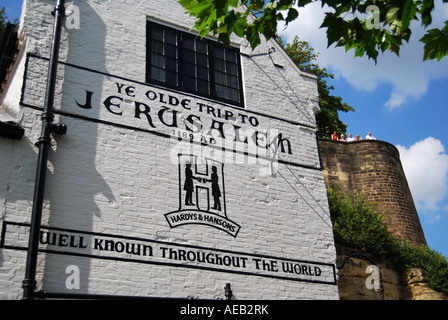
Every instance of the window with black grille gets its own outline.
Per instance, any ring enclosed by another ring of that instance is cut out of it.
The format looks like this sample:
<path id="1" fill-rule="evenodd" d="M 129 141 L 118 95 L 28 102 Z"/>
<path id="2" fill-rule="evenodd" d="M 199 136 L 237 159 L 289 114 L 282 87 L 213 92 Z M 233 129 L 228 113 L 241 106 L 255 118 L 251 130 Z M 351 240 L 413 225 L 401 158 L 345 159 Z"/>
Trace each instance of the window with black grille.
<path id="1" fill-rule="evenodd" d="M 239 50 L 232 48 L 225 48 L 221 44 L 205 39 L 201 39 L 192 34 L 164 26 L 148 21 L 147 30 L 148 35 L 147 44 L 147 68 L 146 81 L 152 83 L 222 101 L 243 107 L 243 100 L 242 83 Z"/>

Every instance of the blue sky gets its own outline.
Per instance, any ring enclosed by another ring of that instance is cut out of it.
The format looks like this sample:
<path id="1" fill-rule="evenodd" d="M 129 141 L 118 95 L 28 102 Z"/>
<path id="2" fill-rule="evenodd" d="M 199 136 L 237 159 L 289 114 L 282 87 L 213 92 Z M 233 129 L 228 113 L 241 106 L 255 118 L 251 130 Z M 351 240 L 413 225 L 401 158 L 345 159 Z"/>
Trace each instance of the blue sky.
<path id="1" fill-rule="evenodd" d="M 424 32 L 416 24 L 410 43 L 402 48 L 400 57 L 388 53 L 379 57 L 377 65 L 366 58 L 354 58 L 353 52 L 346 52 L 341 48 L 327 47 L 325 29 L 319 29 L 323 16 L 320 4 L 316 3 L 301 9 L 299 19 L 290 24 L 286 30 L 279 28 L 279 33 L 286 41 L 291 42 L 295 35 L 308 42 L 319 54 L 318 62 L 321 67 L 325 67 L 337 77 L 329 83 L 336 88 L 332 93 L 343 98 L 343 101 L 354 107 L 356 111 L 345 114 L 340 114 L 340 118 L 349 125 L 347 133 L 358 134 L 364 138 L 369 130 L 377 138 L 394 144 L 400 151 L 401 159 L 428 244 L 433 249 L 448 257 L 448 69 L 448 56 L 439 62 L 430 61 L 422 62 L 423 47 L 418 41 Z M 0 7 L 5 7 L 7 16 L 11 21 L 20 17 L 22 0 L 0 0 Z M 440 26 L 442 22 L 448 19 L 448 5 L 443 5 L 441 0 L 436 0 L 433 26 Z"/>
<path id="2" fill-rule="evenodd" d="M 5 7 L 6 15 L 11 22 L 16 18 L 20 19 L 22 3 L 24 1 L 18 0 L 0 0 L 0 8 Z"/>

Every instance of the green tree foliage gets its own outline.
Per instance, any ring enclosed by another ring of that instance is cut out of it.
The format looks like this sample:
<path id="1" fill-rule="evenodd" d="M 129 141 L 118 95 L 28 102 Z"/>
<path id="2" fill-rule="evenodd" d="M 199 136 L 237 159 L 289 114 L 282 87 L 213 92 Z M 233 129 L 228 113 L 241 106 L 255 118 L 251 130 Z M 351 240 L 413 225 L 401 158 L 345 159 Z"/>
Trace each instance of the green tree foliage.
<path id="1" fill-rule="evenodd" d="M 407 268 L 421 268 L 424 272 L 425 278 L 429 287 L 439 292 L 448 294 L 448 259 L 441 254 L 431 249 L 427 245 L 416 246 L 400 239 L 395 238 L 389 231 L 384 221 L 384 216 L 376 204 L 367 202 L 362 195 L 347 195 L 338 188 L 332 189 L 328 188 L 327 192 L 335 242 L 341 244 L 368 252 L 374 255 L 380 256 L 385 258 L 394 264 L 395 267 L 402 275 Z"/>
<path id="2" fill-rule="evenodd" d="M 7 20 L 6 18 L 5 9 L 4 7 L 0 9 L 0 41 L 2 40 L 6 29 Z"/>
<path id="3" fill-rule="evenodd" d="M 330 138 L 330 135 L 335 131 L 339 134 L 346 134 L 347 125 L 340 120 L 338 112 L 345 112 L 354 111 L 354 108 L 343 102 L 341 97 L 331 95 L 330 90 L 334 90 L 334 86 L 328 86 L 327 79 L 334 79 L 334 75 L 327 72 L 326 68 L 320 68 L 316 61 L 318 57 L 318 53 L 315 53 L 313 48 L 306 41 L 302 41 L 296 36 L 292 43 L 287 43 L 286 46 L 280 38 L 276 39 L 298 67 L 305 72 L 311 73 L 317 76 L 317 81 L 318 87 L 320 111 L 316 116 L 316 122 L 320 129 L 318 133 L 318 137 L 323 138 Z"/>
<path id="4" fill-rule="evenodd" d="M 434 9 L 434 0 L 353 0 L 347 1 L 321 0 L 322 6 L 327 5 L 330 10 L 326 11 L 321 27 L 326 28 L 328 45 L 335 44 L 343 47 L 347 50 L 354 49 L 356 56 L 367 56 L 376 62 L 379 53 L 390 51 L 398 55 L 403 42 L 408 42 L 412 33 L 410 26 L 412 21 L 419 21 L 424 28 L 428 28 L 432 22 L 432 13 Z M 201 36 L 211 33 L 218 36 L 219 40 L 225 44 L 229 44 L 229 38 L 232 33 L 248 40 L 253 49 L 261 43 L 260 34 L 267 39 L 274 38 L 277 31 L 277 23 L 281 22 L 287 25 L 299 17 L 298 8 L 303 7 L 317 0 L 218 0 L 178 0 L 191 15 L 196 17 L 195 27 L 199 32 Z M 448 55 L 448 20 L 442 29 L 429 29 L 421 40 L 424 44 L 423 60 L 434 59 L 439 60 Z M 448 0 L 442 0 L 445 4 Z"/>
<path id="5" fill-rule="evenodd" d="M 377 205 L 366 201 L 364 196 L 358 195 L 347 195 L 339 189 L 329 189 L 327 193 L 328 197 L 335 241 L 348 246 L 365 250 L 371 253 L 383 256 L 392 250 L 395 244 L 395 240 L 392 236 L 384 222 L 384 217 L 379 211 Z"/>
<path id="6" fill-rule="evenodd" d="M 2 7 L 0 10 L 0 43 L 2 40 L 8 23 L 8 19 L 6 15 L 5 8 L 6 7 Z M 13 24 L 17 24 L 18 22 L 16 18 L 15 20 L 13 23 Z"/>

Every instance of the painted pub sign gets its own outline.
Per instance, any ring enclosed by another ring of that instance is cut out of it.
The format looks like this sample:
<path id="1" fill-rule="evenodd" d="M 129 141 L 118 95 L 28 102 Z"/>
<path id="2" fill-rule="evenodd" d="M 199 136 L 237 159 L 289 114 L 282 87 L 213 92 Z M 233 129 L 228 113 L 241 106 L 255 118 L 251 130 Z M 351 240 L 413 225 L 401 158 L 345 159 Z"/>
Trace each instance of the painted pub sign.
<path id="1" fill-rule="evenodd" d="M 252 53 L 244 43 L 233 44 L 233 49 L 223 48 L 209 37 L 202 42 L 193 35 L 182 7 L 175 1 L 151 1 L 138 2 L 138 13 L 129 1 L 100 4 L 97 0 L 76 3 L 82 22 L 78 30 L 64 30 L 56 83 L 55 118 L 67 125 L 67 135 L 53 138 L 42 223 L 39 238 L 39 287 L 50 292 L 116 295 L 123 288 L 131 296 L 184 297 L 221 299 L 225 283 L 231 283 L 235 299 L 299 299 L 304 298 L 337 299 L 335 251 L 324 182 L 317 147 L 314 116 L 317 91 L 316 79 L 298 70 L 277 43 L 270 41 Z M 12 146 L 0 142 L 0 146 L 9 174 L 3 190 L 0 249 L 5 260 L 0 267 L 0 274 L 9 274 L 8 268 L 17 268 L 20 275 L 24 267 L 30 229 L 29 211 L 33 188 L 34 144 L 39 134 L 49 60 L 43 45 L 49 36 L 37 26 L 45 23 L 34 14 L 43 10 L 41 1 L 26 0 L 28 13 L 23 21 L 29 42 L 9 94 L 18 97 L 26 137 Z M 19 295 L 22 278 L 17 278 L 0 291 L 0 296 Z M 66 286 L 69 269 L 79 270 L 79 286 Z"/>

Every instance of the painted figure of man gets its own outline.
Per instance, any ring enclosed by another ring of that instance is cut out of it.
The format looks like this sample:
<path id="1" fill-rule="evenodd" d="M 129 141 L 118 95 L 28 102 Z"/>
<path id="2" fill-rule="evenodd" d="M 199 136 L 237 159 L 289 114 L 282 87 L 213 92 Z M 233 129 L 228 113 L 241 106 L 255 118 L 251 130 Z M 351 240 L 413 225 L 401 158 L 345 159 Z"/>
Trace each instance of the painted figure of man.
<path id="1" fill-rule="evenodd" d="M 186 164 L 185 173 L 184 190 L 186 191 L 185 204 L 185 205 L 189 206 L 193 206 L 195 205 L 192 201 L 192 195 L 194 190 L 193 179 L 197 179 L 193 176 L 193 173 L 191 169 L 191 164 L 192 163 L 188 162 Z"/>
<path id="2" fill-rule="evenodd" d="M 218 182 L 219 180 L 216 166 L 212 166 L 212 171 L 211 178 L 210 182 L 212 182 L 212 193 L 214 200 L 214 205 L 212 209 L 218 210 L 221 211 L 221 205 L 220 201 L 221 193 Z"/>

